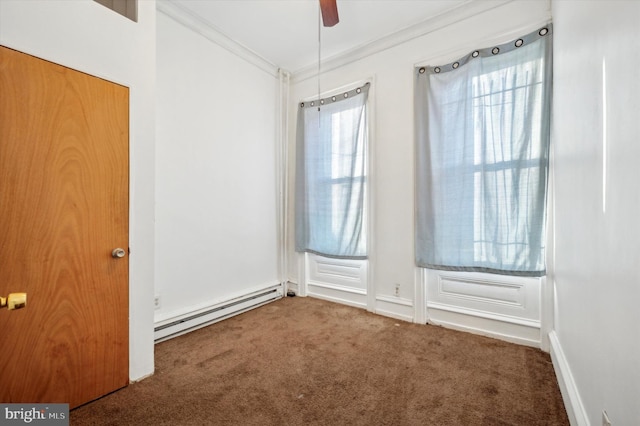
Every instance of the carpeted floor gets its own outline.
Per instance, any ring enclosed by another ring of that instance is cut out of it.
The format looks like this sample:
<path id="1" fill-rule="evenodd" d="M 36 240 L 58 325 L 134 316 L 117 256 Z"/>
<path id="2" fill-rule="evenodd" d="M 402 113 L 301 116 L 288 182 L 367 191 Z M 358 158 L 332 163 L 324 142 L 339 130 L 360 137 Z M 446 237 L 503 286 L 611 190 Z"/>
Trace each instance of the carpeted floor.
<path id="1" fill-rule="evenodd" d="M 412 324 L 368 313 L 363 310 L 311 298 L 287 298 L 155 346 L 155 375 L 72 411 L 70 425 L 543 425 L 569 425 L 549 355 L 539 350 L 435 326 Z"/>

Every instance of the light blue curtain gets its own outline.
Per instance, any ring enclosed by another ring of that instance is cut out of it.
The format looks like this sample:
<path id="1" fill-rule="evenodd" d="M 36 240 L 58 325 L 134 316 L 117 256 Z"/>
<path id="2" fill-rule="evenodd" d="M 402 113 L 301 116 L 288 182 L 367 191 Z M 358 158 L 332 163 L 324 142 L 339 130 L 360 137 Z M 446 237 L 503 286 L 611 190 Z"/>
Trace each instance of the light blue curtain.
<path id="1" fill-rule="evenodd" d="M 296 181 L 295 192 L 296 236 L 296 251 L 314 253 L 329 257 L 352 259 L 366 259 L 366 210 L 365 201 L 366 179 L 366 104 L 369 87 L 368 83 L 363 86 L 332 97 L 299 104 L 296 141 Z"/>
<path id="2" fill-rule="evenodd" d="M 548 26 L 505 44 L 475 51 L 449 65 L 415 68 L 416 184 L 417 219 L 416 224 L 416 264 L 425 268 L 532 276 L 545 275 L 545 232 L 552 73 L 552 26 Z"/>

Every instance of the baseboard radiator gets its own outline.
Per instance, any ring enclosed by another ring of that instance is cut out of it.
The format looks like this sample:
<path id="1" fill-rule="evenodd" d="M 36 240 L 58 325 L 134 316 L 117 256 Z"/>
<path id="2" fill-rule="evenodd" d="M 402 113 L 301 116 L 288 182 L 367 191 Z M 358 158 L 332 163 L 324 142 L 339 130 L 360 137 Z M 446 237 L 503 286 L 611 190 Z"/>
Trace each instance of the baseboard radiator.
<path id="1" fill-rule="evenodd" d="M 283 287 L 280 283 L 270 287 L 249 293 L 245 295 L 186 314 L 156 323 L 154 330 L 154 339 L 156 343 L 184 334 L 261 306 L 283 297 Z"/>

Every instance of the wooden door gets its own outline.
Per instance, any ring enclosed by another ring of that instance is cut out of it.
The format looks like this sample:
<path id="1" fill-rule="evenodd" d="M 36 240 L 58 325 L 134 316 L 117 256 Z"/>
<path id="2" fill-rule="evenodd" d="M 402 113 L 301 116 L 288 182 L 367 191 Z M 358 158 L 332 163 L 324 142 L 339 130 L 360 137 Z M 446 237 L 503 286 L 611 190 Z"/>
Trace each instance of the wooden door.
<path id="1" fill-rule="evenodd" d="M 15 292 L 27 292 L 27 307 L 17 310 L 0 309 L 0 402 L 69 403 L 72 408 L 127 385 L 128 381 L 128 107 L 128 88 L 0 46 L 0 297 Z M 119 259 L 112 257 L 112 250 L 117 247 L 125 248 L 127 255 Z"/>

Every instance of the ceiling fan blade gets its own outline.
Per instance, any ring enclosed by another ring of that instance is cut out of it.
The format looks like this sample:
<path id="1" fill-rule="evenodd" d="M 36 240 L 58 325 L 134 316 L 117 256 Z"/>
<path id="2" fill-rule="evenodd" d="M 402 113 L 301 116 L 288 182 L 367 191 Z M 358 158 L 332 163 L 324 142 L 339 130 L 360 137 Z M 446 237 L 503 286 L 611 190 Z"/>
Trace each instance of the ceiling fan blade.
<path id="1" fill-rule="evenodd" d="M 338 12 L 336 2 L 336 0 L 319 0 L 322 15 L 323 25 L 326 27 L 331 27 L 339 22 Z"/>

